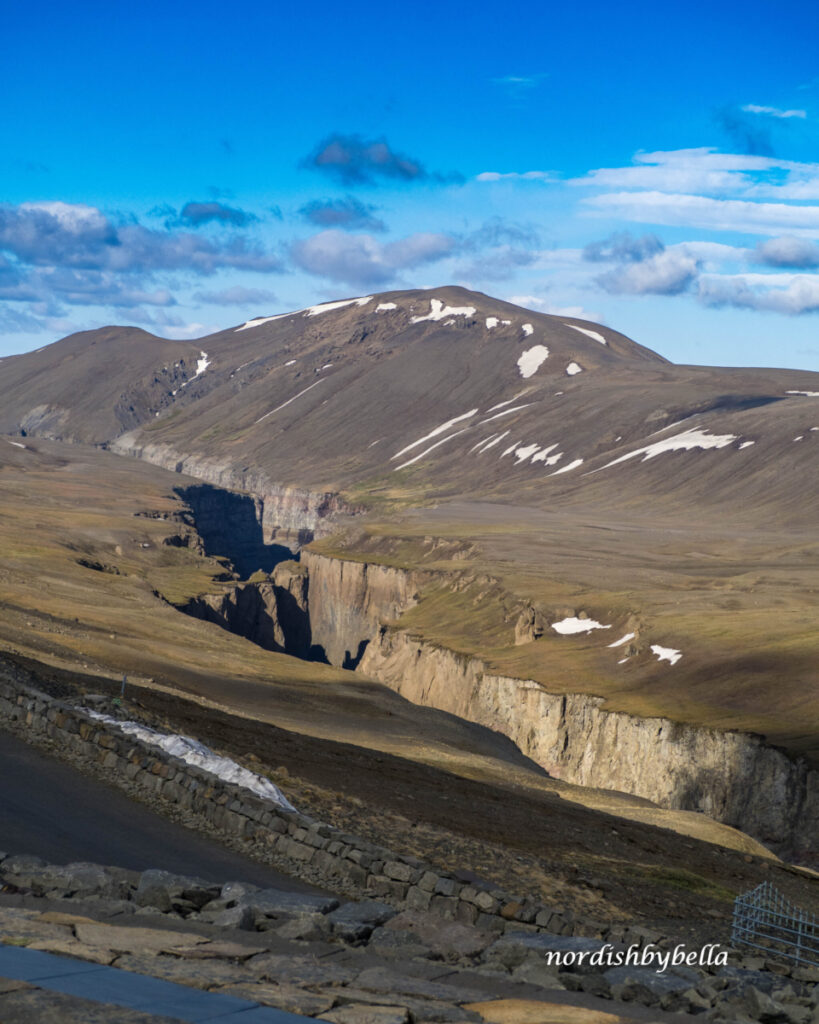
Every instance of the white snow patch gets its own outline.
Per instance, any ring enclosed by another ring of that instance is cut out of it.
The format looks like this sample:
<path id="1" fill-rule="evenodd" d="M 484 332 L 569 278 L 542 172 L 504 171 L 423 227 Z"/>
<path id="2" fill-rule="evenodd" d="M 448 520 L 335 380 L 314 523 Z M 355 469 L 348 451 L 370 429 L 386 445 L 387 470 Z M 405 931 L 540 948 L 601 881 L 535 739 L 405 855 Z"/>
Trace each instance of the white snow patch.
<path id="1" fill-rule="evenodd" d="M 518 446 L 519 442 L 515 442 L 515 443 L 501 453 L 500 458 L 504 458 L 507 455 L 514 451 Z"/>
<path id="2" fill-rule="evenodd" d="M 520 374 L 523 378 L 528 378 L 532 376 L 549 356 L 549 351 L 547 347 L 543 345 L 536 345 L 531 348 L 524 351 L 517 361 Z"/>
<path id="3" fill-rule="evenodd" d="M 682 653 L 680 651 L 656 645 L 651 645 L 651 650 L 657 657 L 659 661 L 668 660 L 672 666 L 682 657 Z"/>
<path id="4" fill-rule="evenodd" d="M 548 466 L 550 463 L 547 457 L 558 445 L 555 443 L 544 448 L 532 457 L 531 461 L 533 465 L 537 462 L 544 461 Z M 556 462 L 562 456 L 562 453 L 554 458 Z"/>
<path id="5" fill-rule="evenodd" d="M 555 472 L 556 473 L 551 474 L 552 476 L 557 475 L 571 471 L 576 468 L 583 464 L 584 460 L 582 458 L 578 458 Z"/>
<path id="6" fill-rule="evenodd" d="M 269 322 L 296 315 L 304 311 L 300 310 L 293 312 L 275 315 L 274 316 L 257 318 L 249 320 L 236 329 L 236 332 L 242 331 L 260 326 Z"/>
<path id="7" fill-rule="evenodd" d="M 482 448 L 485 443 L 492 440 L 492 439 L 496 438 L 497 434 L 492 434 L 481 440 L 471 448 L 468 450 L 467 455 L 475 451 L 479 448 Z"/>
<path id="8" fill-rule="evenodd" d="M 296 810 L 278 788 L 267 779 L 259 776 L 230 759 L 216 754 L 197 740 L 180 735 L 162 733 L 132 721 L 121 721 L 95 711 L 86 710 L 85 714 L 94 719 L 114 726 L 125 734 L 154 745 L 171 755 L 189 764 L 200 768 L 229 783 L 243 787 L 258 796 L 288 810 Z"/>
<path id="9" fill-rule="evenodd" d="M 373 296 L 366 296 L 357 298 L 346 300 L 325 303 L 309 307 L 303 311 L 305 316 L 312 317 L 327 312 L 347 307 L 351 305 L 364 306 L 372 300 Z"/>
<path id="10" fill-rule="evenodd" d="M 479 410 L 476 408 L 467 413 L 457 416 L 435 428 L 428 434 L 406 446 L 392 456 L 393 460 L 399 457 L 407 452 L 446 431 L 456 424 L 466 419 L 473 417 Z"/>
<path id="11" fill-rule="evenodd" d="M 792 440 L 795 442 L 797 442 L 803 440 L 804 435 L 799 435 Z"/>
<path id="12" fill-rule="evenodd" d="M 582 367 L 575 362 L 570 362 L 566 368 L 566 375 L 572 376 L 578 374 L 582 372 Z"/>
<path id="13" fill-rule="evenodd" d="M 804 391 L 788 390 L 786 394 L 810 397 L 819 397 L 819 391 Z"/>
<path id="14" fill-rule="evenodd" d="M 704 449 L 716 449 L 725 447 L 738 439 L 737 435 L 728 434 L 724 435 L 715 435 L 709 434 L 704 430 L 692 428 L 681 433 L 630 452 L 610 462 L 600 469 L 605 469 L 632 458 L 643 455 L 642 461 L 646 461 L 666 452 L 681 450 Z"/>
<path id="15" fill-rule="evenodd" d="M 316 386 L 324 381 L 326 379 L 320 379 L 307 387 L 277 407 L 271 410 L 255 421 L 256 424 L 260 423 L 269 416 L 278 411 L 284 408 Z"/>
<path id="16" fill-rule="evenodd" d="M 622 637 L 618 640 L 606 646 L 610 648 L 617 648 L 623 645 L 628 642 L 634 638 L 636 634 L 633 632 L 629 632 Z"/>
<path id="17" fill-rule="evenodd" d="M 16 447 L 23 449 L 25 449 L 28 447 L 24 444 L 19 442 L 12 441 L 8 441 L 9 444 Z"/>
<path id="18" fill-rule="evenodd" d="M 595 340 L 604 345 L 608 345 L 606 339 L 598 332 L 571 324 L 565 323 L 563 324 Z"/>
<path id="19" fill-rule="evenodd" d="M 395 471 L 402 469 L 418 461 L 441 445 L 465 432 L 467 428 L 464 428 L 442 439 L 434 444 L 418 455 L 397 467 L 395 467 Z"/>
<path id="20" fill-rule="evenodd" d="M 430 313 L 425 316 L 419 316 L 411 317 L 410 323 L 417 323 L 427 321 L 438 321 L 450 316 L 472 316 L 476 312 L 476 308 L 471 306 L 457 307 L 445 306 L 441 300 L 433 298 L 430 302 L 431 309 Z"/>
<path id="21" fill-rule="evenodd" d="M 518 465 L 522 462 L 527 460 L 532 456 L 539 451 L 540 446 L 537 444 L 529 444 L 531 445 L 520 447 L 515 450 L 516 461 L 516 465 Z"/>
<path id="22" fill-rule="evenodd" d="M 498 317 L 487 317 L 485 322 L 487 330 L 491 330 L 498 325 L 499 321 Z"/>
<path id="23" fill-rule="evenodd" d="M 492 412 L 498 409 L 504 408 L 525 395 L 532 389 L 530 388 L 525 388 L 510 399 L 496 404 L 489 408 L 487 412 Z"/>
<path id="24" fill-rule="evenodd" d="M 514 413 L 528 407 L 534 403 L 526 403 L 524 404 L 507 409 L 479 422 L 482 425 L 493 421 L 506 415 Z"/>
<path id="25" fill-rule="evenodd" d="M 492 448 L 508 435 L 511 431 L 507 430 L 497 436 L 492 440 L 487 443 L 480 449 L 479 454 L 482 454 Z"/>
<path id="26" fill-rule="evenodd" d="M 561 635 L 570 635 L 582 633 L 589 633 L 593 630 L 598 629 L 610 629 L 611 625 L 604 625 L 592 619 L 575 617 L 568 617 L 560 621 L 550 624 L 552 628 Z"/>
<path id="27" fill-rule="evenodd" d="M 200 376 L 213 361 L 208 359 L 206 352 L 202 351 L 200 353 L 200 357 L 197 362 L 197 368 L 193 378 Z"/>
<path id="28" fill-rule="evenodd" d="M 377 312 L 381 312 L 393 310 L 398 308 L 396 303 L 388 302 L 378 304 L 375 311 Z"/>
<path id="29" fill-rule="evenodd" d="M 629 659 L 630 661 L 629 657 L 626 657 L 619 660 L 618 660 L 617 664 L 620 665 L 626 663 Z"/>
<path id="30" fill-rule="evenodd" d="M 293 365 L 297 362 L 296 358 L 291 360 L 284 362 L 284 366 L 289 366 Z"/>
<path id="31" fill-rule="evenodd" d="M 522 330 L 525 336 L 531 336 L 534 332 L 534 326 L 530 323 L 526 323 L 522 325 Z"/>

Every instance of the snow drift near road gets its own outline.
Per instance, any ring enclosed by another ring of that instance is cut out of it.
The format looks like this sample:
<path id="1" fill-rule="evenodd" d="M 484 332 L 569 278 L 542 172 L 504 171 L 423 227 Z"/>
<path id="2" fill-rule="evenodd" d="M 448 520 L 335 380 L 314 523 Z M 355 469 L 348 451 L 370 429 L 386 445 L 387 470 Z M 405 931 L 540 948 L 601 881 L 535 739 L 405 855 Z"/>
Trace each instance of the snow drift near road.
<path id="1" fill-rule="evenodd" d="M 270 801 L 287 810 L 296 810 L 276 786 L 268 780 L 249 771 L 230 759 L 216 754 L 197 740 L 179 735 L 162 733 L 143 725 L 129 721 L 121 721 L 101 713 L 85 709 L 87 714 L 94 719 L 116 727 L 126 734 L 159 747 L 167 753 L 189 764 L 210 772 L 225 781 L 242 787 L 262 798 Z"/>

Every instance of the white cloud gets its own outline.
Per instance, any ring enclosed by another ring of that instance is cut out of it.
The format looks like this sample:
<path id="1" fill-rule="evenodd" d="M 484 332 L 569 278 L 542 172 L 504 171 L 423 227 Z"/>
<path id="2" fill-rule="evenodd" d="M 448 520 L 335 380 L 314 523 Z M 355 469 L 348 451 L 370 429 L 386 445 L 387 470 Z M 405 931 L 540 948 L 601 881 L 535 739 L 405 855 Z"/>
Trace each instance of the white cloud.
<path id="1" fill-rule="evenodd" d="M 819 275 L 773 274 L 705 275 L 698 281 L 698 298 L 705 304 L 711 306 L 727 306 L 795 315 L 819 311 Z"/>
<path id="2" fill-rule="evenodd" d="M 585 199 L 583 204 L 607 216 L 614 216 L 643 223 L 700 228 L 754 234 L 776 235 L 788 233 L 804 237 L 819 237 L 819 206 L 792 206 L 782 203 L 761 203 L 732 199 L 716 199 L 704 196 L 647 191 L 635 193 L 623 192 L 606 194 Z"/>
<path id="3" fill-rule="evenodd" d="M 762 115 L 772 116 L 776 118 L 785 119 L 795 118 L 804 119 L 807 117 L 806 111 L 802 109 L 784 109 L 768 106 L 763 106 L 752 104 L 745 104 L 741 109 L 745 112 Z"/>
<path id="4" fill-rule="evenodd" d="M 551 182 L 559 180 L 553 172 L 533 170 L 525 172 L 500 172 L 490 171 L 482 172 L 476 176 L 476 181 L 483 182 L 495 182 L 503 180 L 538 181 Z"/>
<path id="5" fill-rule="evenodd" d="M 699 270 L 697 260 L 681 250 L 666 250 L 639 261 L 624 263 L 598 278 L 598 282 L 610 293 L 676 295 L 686 291 L 695 279 Z"/>
<path id="6" fill-rule="evenodd" d="M 331 229 L 292 244 L 292 255 L 296 264 L 308 273 L 355 285 L 385 283 L 393 279 L 399 271 L 436 261 L 453 253 L 457 243 L 451 236 L 438 233 L 417 233 L 393 242 L 384 243 L 367 234 L 351 235 L 336 229 Z"/>

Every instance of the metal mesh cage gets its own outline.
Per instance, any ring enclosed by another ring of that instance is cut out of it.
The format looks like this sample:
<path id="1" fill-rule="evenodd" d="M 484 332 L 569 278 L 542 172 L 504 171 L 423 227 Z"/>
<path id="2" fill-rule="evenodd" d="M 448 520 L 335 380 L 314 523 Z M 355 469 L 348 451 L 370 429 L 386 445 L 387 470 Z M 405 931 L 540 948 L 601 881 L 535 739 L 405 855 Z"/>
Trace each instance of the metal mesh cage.
<path id="1" fill-rule="evenodd" d="M 819 922 L 815 916 L 793 905 L 769 882 L 764 882 L 752 890 L 736 898 L 734 906 L 732 937 L 733 944 L 739 946 L 749 946 L 763 951 L 770 956 L 779 956 L 801 965 L 819 966 Z"/>

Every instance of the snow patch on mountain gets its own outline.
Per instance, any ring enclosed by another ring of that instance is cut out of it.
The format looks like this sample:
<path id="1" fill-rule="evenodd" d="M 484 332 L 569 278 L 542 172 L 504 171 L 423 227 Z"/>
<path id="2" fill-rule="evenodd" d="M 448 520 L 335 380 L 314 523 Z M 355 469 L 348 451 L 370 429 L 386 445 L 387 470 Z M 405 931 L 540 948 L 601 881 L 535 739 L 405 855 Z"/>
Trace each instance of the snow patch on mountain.
<path id="1" fill-rule="evenodd" d="M 457 307 L 445 306 L 442 300 L 434 298 L 430 300 L 431 311 L 426 316 L 415 316 L 410 319 L 411 324 L 428 321 L 438 321 L 450 316 L 471 316 L 475 314 L 476 308 L 471 306 Z"/>
<path id="2" fill-rule="evenodd" d="M 407 452 L 413 449 L 446 431 L 456 424 L 472 417 L 478 412 L 477 408 L 469 412 L 453 418 L 435 428 L 429 433 L 417 440 L 406 446 L 392 456 L 393 460 L 398 458 Z"/>
<path id="3" fill-rule="evenodd" d="M 659 661 L 667 661 L 672 665 L 676 664 L 682 656 L 681 652 L 677 650 L 660 646 L 660 645 L 653 644 L 650 649 L 657 657 Z"/>
<path id="4" fill-rule="evenodd" d="M 551 624 L 551 628 L 561 635 L 571 635 L 583 633 L 589 633 L 593 630 L 598 629 L 607 629 L 611 628 L 611 624 L 605 625 L 593 619 L 572 616 Z"/>
<path id="5" fill-rule="evenodd" d="M 563 324 L 595 340 L 604 345 L 608 345 L 606 339 L 598 332 L 571 324 L 565 323 Z"/>
<path id="6" fill-rule="evenodd" d="M 524 378 L 529 378 L 536 372 L 549 355 L 549 349 L 544 345 L 536 345 L 531 348 L 524 351 L 518 359 L 517 362 L 520 374 Z"/>
<path id="7" fill-rule="evenodd" d="M 738 439 L 737 435 L 728 434 L 724 435 L 718 435 L 708 434 L 706 430 L 692 428 L 671 437 L 663 439 L 623 455 L 600 468 L 605 469 L 641 455 L 643 462 L 667 452 L 698 449 L 717 449 L 725 447 Z"/>

